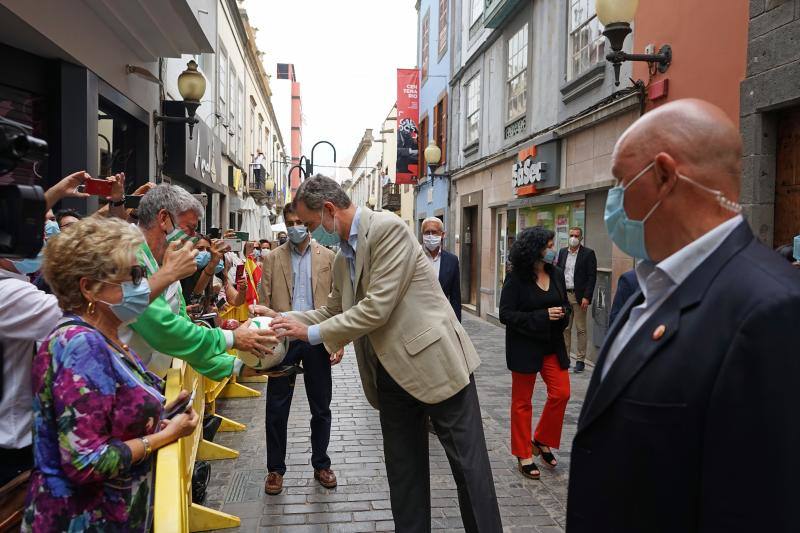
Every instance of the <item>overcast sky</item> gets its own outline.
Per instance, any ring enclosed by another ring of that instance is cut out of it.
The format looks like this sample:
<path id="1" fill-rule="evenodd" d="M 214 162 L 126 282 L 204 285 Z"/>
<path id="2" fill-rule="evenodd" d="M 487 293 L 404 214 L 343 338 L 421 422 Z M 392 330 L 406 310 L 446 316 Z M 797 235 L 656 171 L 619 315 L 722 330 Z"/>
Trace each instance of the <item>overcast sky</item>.
<path id="1" fill-rule="evenodd" d="M 259 49 L 265 53 L 265 63 L 279 62 L 294 63 L 301 89 L 304 118 L 303 133 L 303 152 L 308 157 L 314 143 L 319 140 L 330 140 L 336 146 L 339 166 L 347 167 L 366 127 L 374 129 L 373 135 L 378 138 L 380 126 L 396 100 L 396 69 L 416 67 L 416 13 L 414 0 L 246 0 L 244 5 L 253 26 L 258 28 L 257 41 Z M 315 153 L 316 165 L 333 165 L 328 147 L 319 146 Z M 334 175 L 334 169 L 315 168 L 316 170 Z M 281 131 L 285 142 L 289 143 L 290 133 Z"/>

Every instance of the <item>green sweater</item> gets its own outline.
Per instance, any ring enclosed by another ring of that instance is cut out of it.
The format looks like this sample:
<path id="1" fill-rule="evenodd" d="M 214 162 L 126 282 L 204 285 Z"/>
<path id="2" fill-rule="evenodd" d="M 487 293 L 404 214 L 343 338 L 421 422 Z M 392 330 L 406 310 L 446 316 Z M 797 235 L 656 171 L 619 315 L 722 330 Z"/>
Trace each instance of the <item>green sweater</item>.
<path id="1" fill-rule="evenodd" d="M 232 375 L 236 358 L 226 353 L 227 345 L 225 337 L 219 328 L 210 329 L 194 324 L 187 314 L 185 302 L 179 289 L 176 293 L 180 303 L 180 311 L 176 315 L 163 294 L 154 300 L 137 320 L 129 326 L 138 335 L 154 350 L 185 361 L 201 374 L 217 381 Z M 143 243 L 137 254 L 138 262 L 152 274 L 159 268 L 147 244 Z"/>

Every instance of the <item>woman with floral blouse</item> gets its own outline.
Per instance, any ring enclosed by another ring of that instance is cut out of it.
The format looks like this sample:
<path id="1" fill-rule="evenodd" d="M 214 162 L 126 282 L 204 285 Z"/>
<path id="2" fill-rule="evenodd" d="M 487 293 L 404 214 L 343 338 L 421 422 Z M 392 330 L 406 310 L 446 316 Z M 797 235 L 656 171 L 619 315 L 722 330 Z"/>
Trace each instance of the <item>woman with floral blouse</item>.
<path id="1" fill-rule="evenodd" d="M 153 451 L 193 432 L 200 417 L 192 410 L 162 421 L 165 410 L 161 379 L 146 370 L 139 357 L 117 338 L 117 328 L 135 319 L 150 303 L 150 290 L 144 271 L 133 256 L 143 239 L 140 233 L 123 221 L 93 217 L 75 223 L 48 242 L 43 265 L 44 276 L 66 313 L 60 324 L 43 343 L 33 362 L 35 468 L 31 477 L 23 526 L 24 531 L 148 531 L 152 523 L 153 480 Z M 184 390 L 178 401 L 187 397 Z"/>

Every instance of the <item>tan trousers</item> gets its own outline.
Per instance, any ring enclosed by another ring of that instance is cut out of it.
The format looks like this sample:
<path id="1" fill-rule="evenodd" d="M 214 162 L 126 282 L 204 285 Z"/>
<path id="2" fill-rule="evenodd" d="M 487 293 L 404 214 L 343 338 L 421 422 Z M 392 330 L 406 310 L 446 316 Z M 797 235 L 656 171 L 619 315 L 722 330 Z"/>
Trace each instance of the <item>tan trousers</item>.
<path id="1" fill-rule="evenodd" d="M 574 323 L 577 330 L 577 350 L 575 354 L 577 361 L 585 361 L 586 356 L 587 342 L 586 326 L 587 310 L 582 309 L 580 302 L 576 300 L 574 292 L 568 292 L 568 299 L 572 309 L 570 316 L 568 325 L 564 332 L 564 337 L 567 351 L 567 355 L 571 353 L 572 330 Z"/>

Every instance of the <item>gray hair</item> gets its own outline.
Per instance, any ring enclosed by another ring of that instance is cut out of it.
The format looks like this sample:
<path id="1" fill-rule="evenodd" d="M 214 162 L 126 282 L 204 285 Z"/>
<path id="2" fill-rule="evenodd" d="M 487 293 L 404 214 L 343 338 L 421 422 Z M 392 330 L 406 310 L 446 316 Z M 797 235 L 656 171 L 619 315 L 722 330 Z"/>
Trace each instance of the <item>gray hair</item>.
<path id="1" fill-rule="evenodd" d="M 158 213 L 163 209 L 167 210 L 174 217 L 191 210 L 199 217 L 203 216 L 204 210 L 199 201 L 186 190 L 178 186 L 162 183 L 150 190 L 143 196 L 137 209 L 137 217 L 141 226 L 145 228 L 150 228 L 156 223 Z"/>
<path id="2" fill-rule="evenodd" d="M 325 202 L 331 202 L 337 207 L 343 209 L 349 208 L 352 202 L 348 196 L 337 182 L 331 178 L 318 174 L 303 181 L 294 196 L 293 205 L 296 207 L 298 202 L 303 202 L 309 210 L 321 210 Z"/>
<path id="3" fill-rule="evenodd" d="M 425 224 L 433 222 L 438 224 L 440 228 L 443 233 L 445 232 L 444 224 L 443 222 L 440 218 L 433 216 L 435 217 L 428 217 L 423 220 L 421 226 L 419 227 L 424 228 Z"/>

